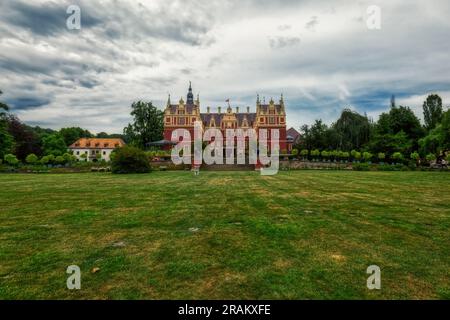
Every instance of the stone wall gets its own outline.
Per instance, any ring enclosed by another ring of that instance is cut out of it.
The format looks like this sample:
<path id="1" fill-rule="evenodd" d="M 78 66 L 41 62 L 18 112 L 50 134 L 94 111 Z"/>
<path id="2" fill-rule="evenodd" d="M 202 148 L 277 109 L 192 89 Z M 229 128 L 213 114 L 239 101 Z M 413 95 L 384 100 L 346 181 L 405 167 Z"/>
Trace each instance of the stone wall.
<path id="1" fill-rule="evenodd" d="M 310 169 L 319 169 L 342 170 L 352 170 L 352 163 L 328 162 L 316 162 L 306 161 L 290 160 L 292 161 L 286 160 L 281 160 L 280 163 L 280 170 L 287 170 Z"/>

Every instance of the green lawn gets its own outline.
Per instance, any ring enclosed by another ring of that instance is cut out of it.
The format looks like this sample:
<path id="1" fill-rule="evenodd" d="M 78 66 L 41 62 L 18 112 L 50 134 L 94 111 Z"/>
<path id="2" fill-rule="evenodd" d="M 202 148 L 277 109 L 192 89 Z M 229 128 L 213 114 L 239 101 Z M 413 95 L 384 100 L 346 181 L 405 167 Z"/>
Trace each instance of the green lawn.
<path id="1" fill-rule="evenodd" d="M 189 172 L 158 172 L 142 175 L 78 174 L 0 174 L 0 299 L 162 299 L 428 299 L 450 299 L 450 177 L 448 173 L 426 172 L 289 171 L 273 176 L 261 176 L 255 172 L 202 172 L 198 177 Z M 79 265 L 82 271 L 81 290 L 67 290 L 65 269 L 72 264 Z M 371 263 L 381 267 L 382 289 L 370 291 L 366 286 L 366 269 Z M 92 268 L 100 268 L 99 272 L 91 273 Z"/>

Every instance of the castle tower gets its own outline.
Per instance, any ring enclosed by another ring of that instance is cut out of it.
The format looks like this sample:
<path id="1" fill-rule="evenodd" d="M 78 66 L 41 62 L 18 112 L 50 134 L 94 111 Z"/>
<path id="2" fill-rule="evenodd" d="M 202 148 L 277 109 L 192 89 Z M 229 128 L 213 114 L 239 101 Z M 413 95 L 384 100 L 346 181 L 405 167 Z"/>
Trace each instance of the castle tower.
<path id="1" fill-rule="evenodd" d="M 191 82 L 189 84 L 189 89 L 188 91 L 186 104 L 193 105 L 194 103 L 194 96 L 192 91 Z"/>

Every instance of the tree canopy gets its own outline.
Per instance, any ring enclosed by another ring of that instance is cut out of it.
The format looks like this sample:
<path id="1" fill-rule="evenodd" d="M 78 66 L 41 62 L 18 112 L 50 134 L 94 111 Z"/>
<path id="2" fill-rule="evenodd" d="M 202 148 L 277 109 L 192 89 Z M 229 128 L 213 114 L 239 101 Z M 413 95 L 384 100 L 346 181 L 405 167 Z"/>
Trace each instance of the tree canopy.
<path id="1" fill-rule="evenodd" d="M 131 107 L 132 109 L 131 114 L 133 117 L 133 122 L 129 124 L 124 130 L 124 134 L 129 142 L 137 147 L 144 148 L 147 143 L 160 140 L 163 138 L 164 123 L 163 125 L 164 112 L 153 106 L 152 102 L 147 102 L 139 101 L 133 103 Z"/>
<path id="2" fill-rule="evenodd" d="M 79 127 L 69 127 L 67 128 L 61 128 L 59 132 L 63 138 L 66 145 L 69 146 L 81 138 L 90 138 L 94 136 L 87 130 L 83 129 Z"/>
<path id="3" fill-rule="evenodd" d="M 43 142 L 43 148 L 45 156 L 46 155 L 50 155 L 58 156 L 62 155 L 67 152 L 67 147 L 64 140 L 63 136 L 59 133 L 56 133 L 45 136 L 42 140 Z"/>
<path id="4" fill-rule="evenodd" d="M 432 130 L 441 122 L 443 113 L 442 104 L 442 99 L 437 94 L 432 94 L 427 97 L 426 101 L 424 101 L 423 106 L 423 110 L 425 126 L 427 130 Z"/>

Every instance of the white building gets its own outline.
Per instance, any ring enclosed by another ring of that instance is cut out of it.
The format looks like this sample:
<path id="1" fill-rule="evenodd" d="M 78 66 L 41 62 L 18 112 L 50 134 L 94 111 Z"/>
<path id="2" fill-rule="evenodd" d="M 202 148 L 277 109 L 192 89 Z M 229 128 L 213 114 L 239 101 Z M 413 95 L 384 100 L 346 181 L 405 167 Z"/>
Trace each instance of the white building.
<path id="1" fill-rule="evenodd" d="M 77 157 L 80 161 L 98 161 L 102 160 L 109 161 L 111 152 L 115 149 L 124 146 L 125 142 L 121 139 L 97 138 L 81 138 L 71 145 L 69 146 L 69 150 L 73 151 L 73 155 Z"/>

